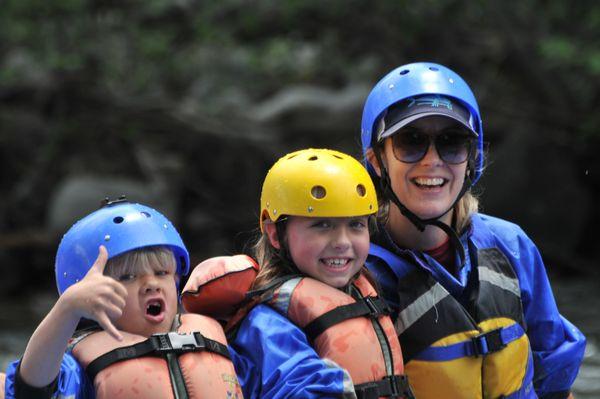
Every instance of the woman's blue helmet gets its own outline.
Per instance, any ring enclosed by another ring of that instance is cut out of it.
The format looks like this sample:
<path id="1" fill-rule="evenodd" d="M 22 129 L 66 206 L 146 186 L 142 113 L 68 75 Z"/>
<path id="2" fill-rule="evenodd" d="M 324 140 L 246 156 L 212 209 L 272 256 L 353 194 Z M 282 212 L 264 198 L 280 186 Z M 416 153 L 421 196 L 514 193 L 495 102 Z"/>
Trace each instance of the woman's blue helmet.
<path id="1" fill-rule="evenodd" d="M 377 124 L 389 107 L 403 100 L 417 96 L 430 94 L 450 97 L 459 101 L 467 108 L 473 119 L 473 128 L 478 135 L 477 142 L 477 154 L 473 164 L 474 174 L 471 178 L 471 184 L 475 184 L 481 175 L 483 167 L 483 135 L 482 122 L 478 105 L 476 99 L 467 83 L 457 74 L 448 68 L 438 64 L 426 62 L 420 62 L 400 66 L 389 73 L 376 84 L 370 93 L 364 105 L 361 128 L 361 137 L 363 156 L 372 145 Z M 371 166 L 367 165 L 371 172 Z"/>
<path id="2" fill-rule="evenodd" d="M 177 273 L 181 276 L 187 275 L 190 267 L 189 254 L 178 232 L 169 220 L 159 212 L 149 207 L 120 199 L 112 202 L 106 201 L 106 205 L 75 223 L 63 237 L 59 245 L 55 262 L 55 272 L 58 291 L 61 295 L 67 288 L 81 280 L 87 274 L 97 257 L 100 244 L 107 248 L 109 259 L 132 250 L 153 246 L 167 246 L 173 251 L 177 264 Z"/>

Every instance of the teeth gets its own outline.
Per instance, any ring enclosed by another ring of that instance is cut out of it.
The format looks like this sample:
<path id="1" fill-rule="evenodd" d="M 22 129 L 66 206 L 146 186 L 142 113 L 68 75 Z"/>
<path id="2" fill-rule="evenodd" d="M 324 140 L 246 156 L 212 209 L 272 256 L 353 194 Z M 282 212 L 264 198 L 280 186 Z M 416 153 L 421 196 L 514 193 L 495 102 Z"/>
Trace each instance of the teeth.
<path id="1" fill-rule="evenodd" d="M 427 186 L 439 186 L 443 184 L 444 183 L 444 179 L 439 177 L 435 178 L 422 178 L 421 177 L 413 179 L 418 185 Z"/>
<path id="2" fill-rule="evenodd" d="M 334 259 L 328 259 L 323 262 L 330 266 L 343 266 L 347 264 L 348 263 L 348 259 L 336 258 L 332 258 Z"/>

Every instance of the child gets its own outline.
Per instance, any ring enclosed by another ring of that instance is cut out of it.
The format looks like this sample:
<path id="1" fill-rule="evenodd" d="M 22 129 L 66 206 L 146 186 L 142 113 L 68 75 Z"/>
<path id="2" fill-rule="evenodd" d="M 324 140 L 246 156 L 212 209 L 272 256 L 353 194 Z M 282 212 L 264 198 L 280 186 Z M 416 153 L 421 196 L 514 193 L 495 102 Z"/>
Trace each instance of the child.
<path id="1" fill-rule="evenodd" d="M 22 359 L 9 366 L 6 383 L 7 397 L 69 397 L 84 398 L 103 397 L 110 398 L 135 396 L 144 398 L 195 397 L 239 397 L 239 390 L 233 366 L 230 360 L 223 331 L 216 321 L 208 317 L 192 314 L 178 315 L 178 286 L 180 278 L 189 272 L 189 255 L 178 233 L 168 219 L 154 209 L 120 200 L 111 202 L 79 221 L 64 235 L 57 252 L 55 267 L 59 299 L 31 337 Z M 79 322 L 84 319 L 89 328 L 76 330 Z"/>
<path id="2" fill-rule="evenodd" d="M 255 247 L 255 255 L 261 268 L 252 287 L 258 303 L 235 328 L 230 348 L 245 398 L 320 397 L 397 397 L 409 395 L 409 387 L 402 373 L 403 365 L 400 347 L 386 309 L 366 275 L 364 265 L 369 246 L 369 219 L 377 210 L 376 194 L 370 178 L 358 161 L 343 153 L 322 149 L 308 149 L 285 155 L 269 171 L 262 186 L 260 226 L 262 235 Z"/>

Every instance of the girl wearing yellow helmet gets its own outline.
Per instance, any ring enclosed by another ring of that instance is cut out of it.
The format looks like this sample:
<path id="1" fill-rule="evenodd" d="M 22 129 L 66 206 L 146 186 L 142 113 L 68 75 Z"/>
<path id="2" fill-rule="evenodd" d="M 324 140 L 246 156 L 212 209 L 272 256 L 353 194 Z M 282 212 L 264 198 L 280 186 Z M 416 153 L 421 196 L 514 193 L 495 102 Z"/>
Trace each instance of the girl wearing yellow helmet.
<path id="1" fill-rule="evenodd" d="M 366 278 L 364 265 L 369 249 L 369 220 L 377 211 L 376 192 L 367 171 L 354 158 L 336 151 L 321 149 L 308 149 L 285 155 L 275 163 L 268 173 L 263 184 L 261 199 L 260 228 L 262 234 L 254 248 L 260 269 L 252 288 L 256 298 L 251 309 L 237 325 L 230 349 L 246 397 L 355 397 L 410 397 L 411 393 L 403 373 L 403 362 L 399 344 L 386 308 L 370 281 Z"/>

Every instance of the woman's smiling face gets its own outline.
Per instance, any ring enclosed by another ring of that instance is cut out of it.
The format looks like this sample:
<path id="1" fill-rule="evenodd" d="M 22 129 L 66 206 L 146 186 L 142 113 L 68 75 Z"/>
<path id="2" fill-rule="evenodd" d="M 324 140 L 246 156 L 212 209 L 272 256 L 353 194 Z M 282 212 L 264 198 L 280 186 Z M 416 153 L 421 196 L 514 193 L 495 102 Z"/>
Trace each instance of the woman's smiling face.
<path id="1" fill-rule="evenodd" d="M 424 157 L 415 163 L 410 163 L 399 161 L 394 154 L 393 141 L 392 137 L 387 137 L 384 142 L 382 158 L 384 159 L 391 182 L 392 189 L 402 204 L 423 220 L 438 217 L 449 210 L 456 200 L 463 186 L 467 167 L 467 161 L 457 164 L 449 164 L 440 158 L 435 146 L 430 145 Z M 418 119 L 395 134 L 401 134 L 404 129 L 412 129 L 421 133 L 434 137 L 456 127 L 457 122 L 450 118 L 439 116 L 432 116 Z M 442 219 L 450 219 L 450 212 Z"/>

